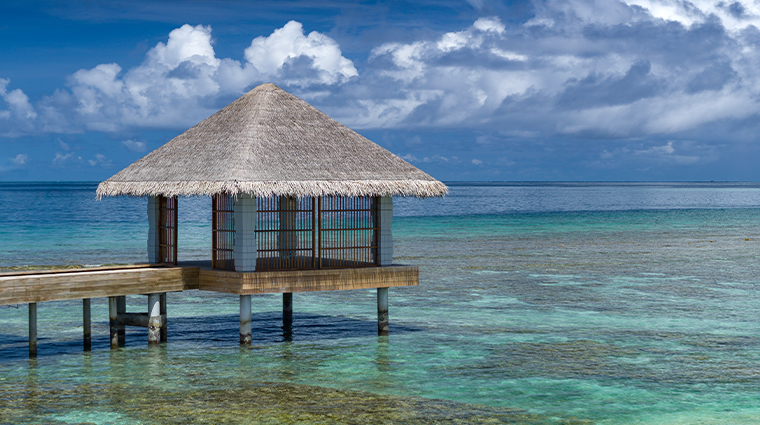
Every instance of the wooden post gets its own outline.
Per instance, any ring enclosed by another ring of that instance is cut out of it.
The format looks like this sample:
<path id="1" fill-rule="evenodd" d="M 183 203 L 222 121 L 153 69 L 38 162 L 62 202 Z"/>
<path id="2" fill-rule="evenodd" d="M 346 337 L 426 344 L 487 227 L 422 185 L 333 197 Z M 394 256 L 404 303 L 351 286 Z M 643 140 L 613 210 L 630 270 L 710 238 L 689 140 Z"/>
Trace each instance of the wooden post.
<path id="1" fill-rule="evenodd" d="M 161 297 L 160 294 L 148 294 L 148 310 L 149 314 L 148 331 L 148 341 L 149 345 L 155 345 L 159 344 L 161 337 L 161 329 L 162 325 L 161 320 L 161 305 L 160 301 Z"/>
<path id="2" fill-rule="evenodd" d="M 378 336 L 384 336 L 389 334 L 388 300 L 388 288 L 377 288 L 377 301 L 378 323 Z"/>
<path id="3" fill-rule="evenodd" d="M 125 346 L 125 326 L 122 324 L 117 322 L 118 342 L 118 346 Z M 117 299 L 117 314 L 126 314 L 126 296 L 118 296 Z"/>
<path id="4" fill-rule="evenodd" d="M 37 303 L 29 303 L 28 306 L 29 328 L 29 358 L 37 358 Z"/>
<path id="5" fill-rule="evenodd" d="M 292 293 L 283 293 L 283 327 L 290 327 L 292 324 Z"/>
<path id="6" fill-rule="evenodd" d="M 240 295 L 240 345 L 250 345 L 251 341 L 251 331 L 252 327 L 251 322 L 251 295 Z"/>
<path id="7" fill-rule="evenodd" d="M 83 339 L 84 351 L 91 351 L 91 303 L 90 299 L 83 299 Z"/>
<path id="8" fill-rule="evenodd" d="M 108 301 L 109 305 L 109 316 L 110 338 L 110 348 L 115 349 L 119 347 L 118 324 L 118 297 L 109 297 Z"/>
<path id="9" fill-rule="evenodd" d="M 160 337 L 161 342 L 167 342 L 167 323 L 166 318 L 167 300 L 167 296 L 166 292 L 160 294 L 160 303 L 162 320 L 161 329 L 161 339 Z"/>

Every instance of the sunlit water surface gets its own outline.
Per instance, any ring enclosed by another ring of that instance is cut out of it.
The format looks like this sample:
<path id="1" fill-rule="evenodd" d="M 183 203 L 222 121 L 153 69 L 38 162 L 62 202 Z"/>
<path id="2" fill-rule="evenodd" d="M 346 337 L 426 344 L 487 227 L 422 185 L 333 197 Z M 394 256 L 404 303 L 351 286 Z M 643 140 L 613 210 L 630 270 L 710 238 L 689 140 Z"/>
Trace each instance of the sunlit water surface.
<path id="1" fill-rule="evenodd" d="M 128 327 L 126 348 L 109 350 L 107 300 L 93 299 L 93 352 L 82 353 L 81 302 L 54 302 L 38 304 L 39 357 L 27 359 L 27 306 L 0 306 L 0 423 L 135 424 L 184 423 L 488 423 L 725 424 L 760 423 L 760 184 L 540 184 L 455 184 L 443 200 L 394 199 L 394 262 L 420 265 L 420 286 L 390 289 L 391 337 L 377 338 L 374 290 L 295 294 L 293 332 L 283 332 L 279 295 L 261 295 L 253 299 L 253 346 L 242 349 L 238 343 L 238 299 L 234 296 L 195 291 L 168 295 L 169 343 L 148 350 L 146 330 Z M 61 264 L 87 265 L 143 262 L 147 228 L 145 198 L 94 199 L 94 184 L 1 184 L 0 189 L 0 264 L 6 270 Z M 180 199 L 180 259 L 206 259 L 210 245 L 209 198 Z M 147 309 L 145 297 L 128 297 L 129 311 Z"/>

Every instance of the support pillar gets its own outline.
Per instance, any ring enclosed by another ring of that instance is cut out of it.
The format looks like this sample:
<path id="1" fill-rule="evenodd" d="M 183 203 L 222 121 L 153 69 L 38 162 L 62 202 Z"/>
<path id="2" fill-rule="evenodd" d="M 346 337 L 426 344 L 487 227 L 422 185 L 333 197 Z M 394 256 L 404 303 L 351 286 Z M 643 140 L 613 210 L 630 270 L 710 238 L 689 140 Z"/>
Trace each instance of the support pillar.
<path id="1" fill-rule="evenodd" d="M 149 345 L 155 345 L 159 344 L 161 337 L 161 330 L 162 326 L 161 315 L 161 294 L 148 294 L 148 310 L 149 314 L 148 329 L 148 341 Z"/>
<path id="2" fill-rule="evenodd" d="M 389 334 L 389 327 L 388 304 L 388 288 L 377 288 L 377 301 L 378 323 L 378 336 L 385 336 Z"/>
<path id="3" fill-rule="evenodd" d="M 252 328 L 251 321 L 251 295 L 240 295 L 240 345 L 250 345 L 251 341 L 251 332 Z"/>
<path id="4" fill-rule="evenodd" d="M 30 358 L 37 358 L 37 303 L 28 303 L 29 329 L 29 354 Z"/>
<path id="5" fill-rule="evenodd" d="M 108 301 L 109 307 L 109 317 L 110 339 L 110 348 L 115 349 L 119 347 L 118 328 L 118 297 L 109 297 Z"/>
<path id="6" fill-rule="evenodd" d="M 166 319 L 167 301 L 167 295 L 165 292 L 160 294 L 160 306 L 162 319 L 161 330 L 161 339 L 160 337 L 161 342 L 167 342 L 167 323 Z"/>
<path id="7" fill-rule="evenodd" d="M 83 299 L 83 339 L 84 351 L 91 351 L 91 299 Z"/>
<path id="8" fill-rule="evenodd" d="M 253 195 L 243 193 L 238 195 L 233 207 L 234 211 L 234 228 L 235 232 L 234 243 L 234 266 L 236 272 L 252 272 L 256 270 L 257 253 L 256 234 L 255 236 L 257 214 L 256 199 Z"/>
<path id="9" fill-rule="evenodd" d="M 283 326 L 288 327 L 292 325 L 292 293 L 283 293 Z"/>
<path id="10" fill-rule="evenodd" d="M 147 206 L 148 222 L 149 226 L 147 242 L 147 256 L 148 263 L 158 263 L 161 261 L 160 256 L 160 239 L 159 232 L 160 210 L 160 199 L 156 196 L 149 196 Z"/>
<path id="11" fill-rule="evenodd" d="M 393 201 L 392 197 L 380 197 L 378 201 L 378 227 L 379 231 L 377 236 L 378 250 L 378 265 L 383 266 L 393 265 L 393 240 L 391 231 L 392 227 L 393 211 Z"/>
<path id="12" fill-rule="evenodd" d="M 122 323 L 117 323 L 118 341 L 118 345 L 122 347 L 125 346 L 125 327 Z M 121 315 L 126 313 L 126 296 L 118 296 L 117 299 L 117 314 Z"/>

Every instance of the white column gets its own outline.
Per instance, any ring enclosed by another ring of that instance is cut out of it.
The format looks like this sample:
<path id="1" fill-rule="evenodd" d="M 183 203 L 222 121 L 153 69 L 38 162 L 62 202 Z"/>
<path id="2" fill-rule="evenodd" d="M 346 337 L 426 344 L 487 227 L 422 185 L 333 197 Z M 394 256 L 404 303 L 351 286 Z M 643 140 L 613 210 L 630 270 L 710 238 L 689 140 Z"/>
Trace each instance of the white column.
<path id="1" fill-rule="evenodd" d="M 161 335 L 161 306 L 160 304 L 161 294 L 159 293 L 148 295 L 148 315 L 149 319 L 148 324 L 148 345 L 159 344 Z"/>
<path id="2" fill-rule="evenodd" d="M 160 202 L 158 197 L 150 196 L 148 198 L 147 210 L 149 226 L 147 243 L 148 263 L 158 263 L 160 254 L 159 244 L 160 242 L 159 238 Z"/>
<path id="3" fill-rule="evenodd" d="M 251 339 L 252 325 L 251 322 L 252 317 L 251 306 L 251 295 L 240 295 L 240 344 L 245 345 L 251 345 Z"/>
<path id="4" fill-rule="evenodd" d="M 109 306 L 109 315 L 110 337 L 110 345 L 111 349 L 116 349 L 119 347 L 118 328 L 118 297 L 114 296 L 108 298 Z"/>
<path id="5" fill-rule="evenodd" d="M 393 240 L 391 231 L 393 214 L 393 208 L 392 197 L 380 197 L 379 200 L 378 212 L 379 230 L 378 240 L 379 254 L 379 266 L 393 265 Z"/>
<path id="6" fill-rule="evenodd" d="M 234 251 L 235 271 L 240 272 L 252 272 L 256 270 L 257 248 L 255 235 L 256 219 L 257 210 L 255 197 L 248 194 L 239 194 L 234 203 L 234 220 L 235 234 Z"/>

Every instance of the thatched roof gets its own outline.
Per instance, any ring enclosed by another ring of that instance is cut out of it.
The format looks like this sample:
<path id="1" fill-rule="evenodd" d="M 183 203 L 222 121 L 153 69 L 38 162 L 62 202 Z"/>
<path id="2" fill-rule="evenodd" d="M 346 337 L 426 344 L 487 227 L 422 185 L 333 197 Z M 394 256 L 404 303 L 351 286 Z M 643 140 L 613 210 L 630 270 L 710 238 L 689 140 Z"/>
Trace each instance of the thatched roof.
<path id="1" fill-rule="evenodd" d="M 261 197 L 278 196 L 310 197 L 315 196 L 385 196 L 398 195 L 422 197 L 443 196 L 448 192 L 445 185 L 392 153 L 332 119 L 307 103 L 272 84 L 264 84 L 255 88 L 226 107 L 147 155 L 99 185 L 97 191 L 97 197 L 122 195 L 141 196 L 157 196 L 233 194 L 246 193 Z"/>

